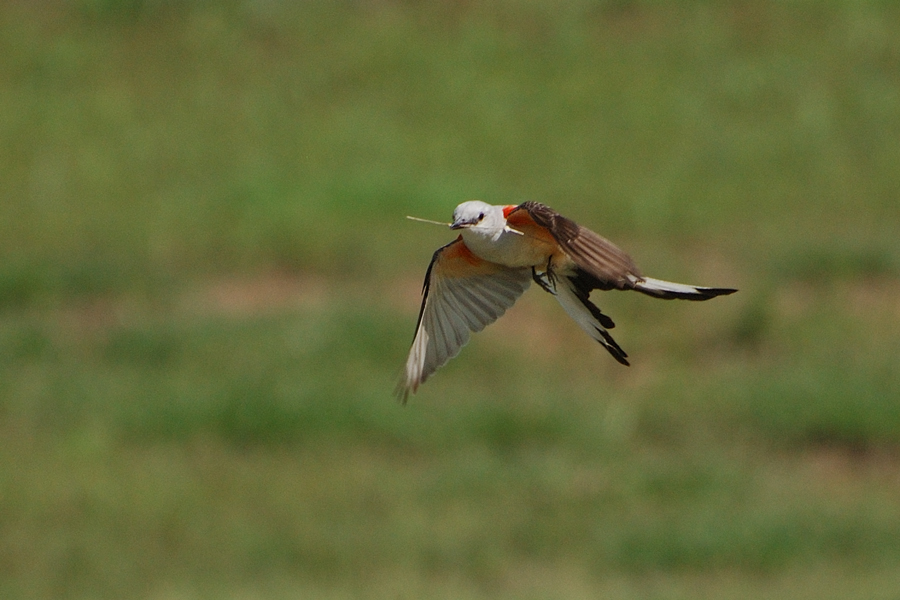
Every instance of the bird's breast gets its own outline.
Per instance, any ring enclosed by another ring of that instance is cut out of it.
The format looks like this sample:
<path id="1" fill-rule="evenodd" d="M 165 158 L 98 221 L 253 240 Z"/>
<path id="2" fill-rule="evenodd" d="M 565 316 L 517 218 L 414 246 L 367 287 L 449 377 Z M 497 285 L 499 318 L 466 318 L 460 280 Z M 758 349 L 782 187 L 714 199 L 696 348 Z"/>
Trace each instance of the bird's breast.
<path id="1" fill-rule="evenodd" d="M 531 232 L 516 232 L 505 230 L 493 235 L 488 235 L 469 229 L 462 232 L 463 238 L 466 245 L 474 254 L 485 260 L 512 268 L 532 267 L 546 265 L 551 256 L 560 251 L 558 244 L 545 230 L 540 230 L 541 235 L 536 235 Z"/>

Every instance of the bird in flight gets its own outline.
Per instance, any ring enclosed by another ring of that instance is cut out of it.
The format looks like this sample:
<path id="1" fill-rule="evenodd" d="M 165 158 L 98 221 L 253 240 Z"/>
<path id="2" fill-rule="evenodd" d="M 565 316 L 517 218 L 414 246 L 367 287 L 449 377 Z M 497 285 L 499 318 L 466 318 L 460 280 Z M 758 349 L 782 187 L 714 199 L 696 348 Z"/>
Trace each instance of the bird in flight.
<path id="1" fill-rule="evenodd" d="M 556 298 L 570 317 L 590 336 L 599 343 L 621 364 L 628 366 L 627 354 L 608 333 L 616 324 L 589 299 L 592 290 L 633 290 L 661 299 L 705 300 L 733 293 L 736 289 L 701 287 L 664 281 L 643 276 L 629 255 L 606 239 L 538 202 L 527 202 L 517 205 L 492 205 L 479 201 L 466 201 L 456 207 L 450 229 L 460 231 L 458 238 L 436 250 L 426 272 L 419 315 L 414 338 L 397 393 L 402 402 L 467 343 L 471 332 L 478 332 L 505 313 L 533 281 Z"/>

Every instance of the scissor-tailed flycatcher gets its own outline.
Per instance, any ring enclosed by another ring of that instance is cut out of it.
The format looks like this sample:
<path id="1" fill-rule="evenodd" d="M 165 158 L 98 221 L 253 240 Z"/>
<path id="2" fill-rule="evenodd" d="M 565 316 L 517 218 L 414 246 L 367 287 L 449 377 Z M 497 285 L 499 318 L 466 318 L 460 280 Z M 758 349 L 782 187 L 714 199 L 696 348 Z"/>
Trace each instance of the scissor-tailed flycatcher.
<path id="1" fill-rule="evenodd" d="M 736 289 L 699 287 L 644 277 L 626 253 L 604 238 L 540 203 L 528 202 L 518 205 L 497 206 L 478 201 L 466 201 L 455 208 L 450 228 L 461 232 L 457 239 L 436 250 L 426 273 L 422 301 L 415 336 L 397 392 L 403 402 L 435 371 L 458 353 L 473 332 L 480 331 L 510 308 L 533 280 L 546 291 L 553 294 L 572 319 L 620 363 L 628 366 L 627 355 L 608 332 L 615 323 L 589 300 L 591 290 L 633 290 L 662 299 L 704 300 L 733 293 Z"/>

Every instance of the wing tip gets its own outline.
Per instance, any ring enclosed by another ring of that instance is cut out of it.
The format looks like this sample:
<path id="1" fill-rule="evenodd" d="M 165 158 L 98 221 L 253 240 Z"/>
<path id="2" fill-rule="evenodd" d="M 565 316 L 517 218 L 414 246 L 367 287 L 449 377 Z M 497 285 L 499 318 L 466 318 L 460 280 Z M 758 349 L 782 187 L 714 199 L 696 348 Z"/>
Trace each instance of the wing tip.
<path id="1" fill-rule="evenodd" d="M 419 385 L 423 382 L 414 380 L 410 381 L 406 376 L 401 376 L 394 389 L 393 395 L 400 405 L 405 407 L 407 405 L 409 397 L 417 392 Z"/>

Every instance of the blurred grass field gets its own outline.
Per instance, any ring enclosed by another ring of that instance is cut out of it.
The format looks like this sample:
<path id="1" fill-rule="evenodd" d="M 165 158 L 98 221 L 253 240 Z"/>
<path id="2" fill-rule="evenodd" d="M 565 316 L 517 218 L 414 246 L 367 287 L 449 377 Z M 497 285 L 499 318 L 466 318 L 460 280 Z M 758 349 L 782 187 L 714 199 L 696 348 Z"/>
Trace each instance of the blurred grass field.
<path id="1" fill-rule="evenodd" d="M 51 0 L 0 6 L 0 597 L 41 599 L 348 598 L 897 599 L 900 593 L 900 5 L 890 2 L 639 2 L 283 2 L 279 0 Z M 453 238 L 448 231 L 404 220 L 406 214 L 446 220 L 456 203 L 473 197 L 500 204 L 538 199 L 619 243 L 651 277 L 741 289 L 740 294 L 706 303 L 664 303 L 633 294 L 605 293 L 594 298 L 619 323 L 616 338 L 634 360 L 625 370 L 578 330 L 550 297 L 534 289 L 428 382 L 404 409 L 390 396 L 413 334 L 422 276 L 434 249 Z"/>

